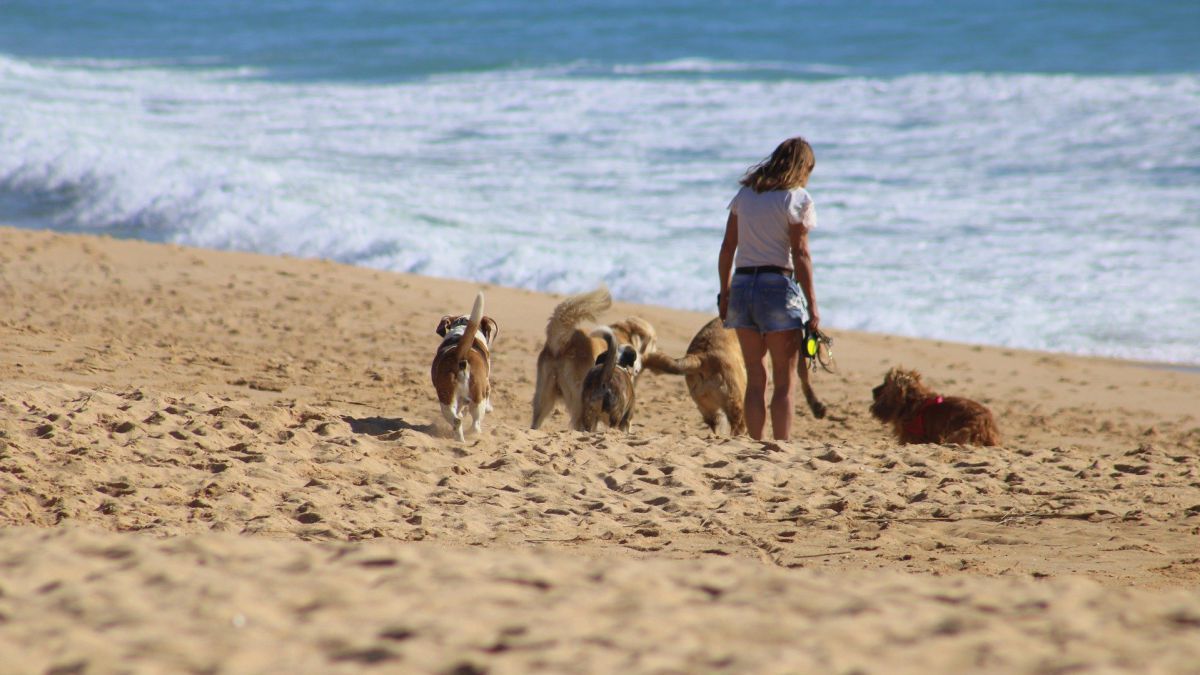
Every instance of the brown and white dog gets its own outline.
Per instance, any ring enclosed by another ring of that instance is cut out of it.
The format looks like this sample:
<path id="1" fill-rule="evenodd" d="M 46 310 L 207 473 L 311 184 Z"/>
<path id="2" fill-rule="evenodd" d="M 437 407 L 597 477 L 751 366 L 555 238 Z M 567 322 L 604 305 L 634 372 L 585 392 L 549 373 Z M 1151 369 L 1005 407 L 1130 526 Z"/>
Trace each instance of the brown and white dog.
<path id="1" fill-rule="evenodd" d="M 611 307 L 612 301 L 607 289 L 602 286 L 596 290 L 567 298 L 556 307 L 547 324 L 546 341 L 538 356 L 536 385 L 532 403 L 532 429 L 538 429 L 553 411 L 557 401 L 562 400 L 569 412 L 569 428 L 578 429 L 581 412 L 581 393 L 584 378 L 606 347 L 604 340 L 589 335 L 577 327 L 581 323 L 594 323 L 600 313 Z M 618 345 L 631 345 L 642 359 L 655 348 L 656 335 L 652 326 L 640 317 L 631 317 L 609 325 Z"/>
<path id="2" fill-rule="evenodd" d="M 721 416 L 725 418 L 730 435 L 746 434 L 744 403 L 747 376 L 745 364 L 735 330 L 724 328 L 720 318 L 714 318 L 700 329 L 689 344 L 684 357 L 676 359 L 657 351 L 645 356 L 644 365 L 647 370 L 659 373 L 683 375 L 689 391 L 705 422 L 714 433 L 718 433 Z M 826 407 L 817 397 L 811 386 L 805 360 L 801 357 L 798 373 L 806 400 L 814 416 L 819 419 L 826 415 Z"/>
<path id="3" fill-rule="evenodd" d="M 604 422 L 608 428 L 616 428 L 629 432 L 635 401 L 635 379 L 641 369 L 641 357 L 631 345 L 618 346 L 611 328 L 604 326 L 595 330 L 591 335 L 604 339 L 607 348 L 597 359 L 597 363 L 586 373 L 581 390 L 581 409 L 578 430 L 591 432 L 596 430 L 599 423 Z"/>
<path id="4" fill-rule="evenodd" d="M 924 385 L 918 372 L 893 367 L 886 375 L 883 383 L 872 390 L 873 401 L 869 411 L 878 420 L 892 426 L 893 433 L 901 443 L 927 443 L 993 446 L 1000 444 L 1000 436 L 996 422 L 990 410 L 978 402 L 965 398 L 940 396 Z"/>
<path id="5" fill-rule="evenodd" d="M 443 338 L 432 363 L 431 376 L 444 417 L 451 425 L 457 440 L 464 441 L 463 419 L 468 409 L 473 418 L 472 431 L 479 434 L 485 413 L 492 410 L 490 399 L 490 350 L 498 332 L 498 326 L 492 318 L 483 315 L 484 297 L 481 291 L 476 298 L 470 316 L 443 316 L 435 331 Z"/>

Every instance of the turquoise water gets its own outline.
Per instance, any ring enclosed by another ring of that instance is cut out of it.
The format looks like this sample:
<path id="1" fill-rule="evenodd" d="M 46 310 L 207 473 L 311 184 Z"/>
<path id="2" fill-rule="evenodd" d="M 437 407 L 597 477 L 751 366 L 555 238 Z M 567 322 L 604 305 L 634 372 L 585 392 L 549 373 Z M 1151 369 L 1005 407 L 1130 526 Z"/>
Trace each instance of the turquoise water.
<path id="1" fill-rule="evenodd" d="M 823 320 L 832 326 L 962 341 L 1200 364 L 1200 48 L 1200 2 L 918 2 L 757 4 L 714 2 L 606 3 L 460 2 L 449 8 L 370 2 L 0 2 L 0 222 L 213 247 L 329 258 L 368 266 L 571 293 L 605 280 L 622 299 L 710 310 L 724 210 L 741 172 L 787 135 L 806 134 L 819 160 L 810 186 L 822 224 L 812 237 Z"/>
<path id="2" fill-rule="evenodd" d="M 835 73 L 883 76 L 943 72 L 1122 74 L 1194 72 L 1200 62 L 1196 44 L 1200 10 L 1192 1 L 1100 2 L 878 0 L 874 2 L 770 2 L 766 3 L 616 0 L 601 2 L 486 1 L 464 0 L 445 8 L 434 3 L 381 3 L 374 0 L 344 0 L 331 2 L 203 0 L 197 2 L 28 0 L 4 3 L 0 42 L 6 53 L 25 57 L 151 60 L 166 65 L 220 65 L 257 68 L 271 78 L 393 82 L 436 74 L 539 68 L 584 62 L 600 67 L 697 59 L 736 63 L 774 64 L 787 73 L 827 67 Z"/>

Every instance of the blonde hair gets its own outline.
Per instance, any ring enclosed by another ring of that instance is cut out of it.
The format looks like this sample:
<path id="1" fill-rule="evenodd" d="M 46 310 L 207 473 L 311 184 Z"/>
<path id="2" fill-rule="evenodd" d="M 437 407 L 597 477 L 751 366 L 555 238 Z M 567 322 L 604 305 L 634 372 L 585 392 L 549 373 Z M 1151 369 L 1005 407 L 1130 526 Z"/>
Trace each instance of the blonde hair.
<path id="1" fill-rule="evenodd" d="M 778 190 L 787 190 L 806 186 L 809 177 L 815 165 L 815 156 L 811 146 L 803 137 L 792 137 L 780 143 L 770 156 L 749 169 L 740 181 L 741 185 L 752 188 L 756 193 Z"/>

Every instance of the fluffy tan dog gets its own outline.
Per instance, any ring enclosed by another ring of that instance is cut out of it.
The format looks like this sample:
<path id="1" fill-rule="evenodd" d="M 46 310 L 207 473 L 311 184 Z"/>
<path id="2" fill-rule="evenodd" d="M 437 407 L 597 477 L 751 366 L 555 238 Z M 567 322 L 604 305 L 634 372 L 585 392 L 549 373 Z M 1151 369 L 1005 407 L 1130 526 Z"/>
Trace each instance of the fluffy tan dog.
<path id="1" fill-rule="evenodd" d="M 724 417 L 730 435 L 744 434 L 746 430 L 743 405 L 746 385 L 746 368 L 735 331 L 724 328 L 720 319 L 716 318 L 703 326 L 688 345 L 685 356 L 677 359 L 656 351 L 646 355 L 644 366 L 648 371 L 684 376 L 687 387 L 705 422 L 714 433 L 719 433 L 720 420 Z"/>
<path id="2" fill-rule="evenodd" d="M 608 290 L 602 286 L 594 291 L 569 297 L 557 306 L 549 319 L 546 330 L 546 342 L 538 356 L 536 385 L 532 403 L 532 429 L 538 429 L 553 411 L 557 401 L 562 400 L 568 410 L 571 429 L 579 429 L 582 384 L 585 377 L 606 347 L 604 340 L 589 335 L 576 327 L 582 323 L 594 323 L 600 313 L 611 307 L 612 301 Z M 655 348 L 656 335 L 652 325 L 637 317 L 630 317 L 609 326 L 618 345 L 630 344 L 642 359 Z"/>
<path id="3" fill-rule="evenodd" d="M 470 316 L 444 316 L 435 330 L 443 339 L 435 355 L 431 368 L 431 376 L 444 417 L 451 425 L 457 440 L 464 441 L 463 418 L 468 409 L 473 419 L 472 430 L 478 435 L 485 413 L 492 410 L 490 399 L 490 348 L 499 330 L 495 320 L 483 315 L 483 293 L 478 293 Z"/>
<path id="4" fill-rule="evenodd" d="M 618 348 L 611 327 L 600 327 L 591 335 L 600 337 L 606 342 L 606 351 L 598 357 L 597 362 L 586 374 L 581 390 L 581 408 L 578 431 L 596 431 L 599 422 L 604 422 L 608 428 L 616 428 L 629 432 L 635 401 L 635 379 L 641 368 L 640 354 L 631 346 L 625 345 Z"/>
<path id="5" fill-rule="evenodd" d="M 992 413 L 982 404 L 966 398 L 939 396 L 924 385 L 918 372 L 893 367 L 886 375 L 883 383 L 872 390 L 873 402 L 870 408 L 871 414 L 883 423 L 892 425 L 893 432 L 901 443 L 928 443 L 994 446 L 1000 443 L 1000 435 Z"/>

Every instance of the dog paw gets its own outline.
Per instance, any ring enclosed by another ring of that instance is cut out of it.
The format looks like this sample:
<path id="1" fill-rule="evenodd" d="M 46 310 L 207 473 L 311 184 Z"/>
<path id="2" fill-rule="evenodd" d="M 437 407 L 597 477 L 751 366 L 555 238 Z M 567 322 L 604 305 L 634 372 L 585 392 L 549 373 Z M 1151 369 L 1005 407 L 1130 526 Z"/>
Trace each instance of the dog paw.
<path id="1" fill-rule="evenodd" d="M 816 419 L 822 419 L 826 417 L 827 411 L 827 407 L 822 403 L 818 401 L 811 404 L 810 407 L 813 414 Z"/>

